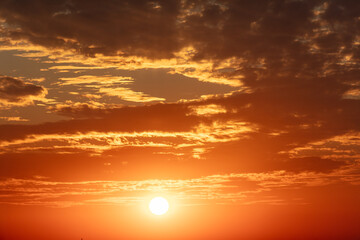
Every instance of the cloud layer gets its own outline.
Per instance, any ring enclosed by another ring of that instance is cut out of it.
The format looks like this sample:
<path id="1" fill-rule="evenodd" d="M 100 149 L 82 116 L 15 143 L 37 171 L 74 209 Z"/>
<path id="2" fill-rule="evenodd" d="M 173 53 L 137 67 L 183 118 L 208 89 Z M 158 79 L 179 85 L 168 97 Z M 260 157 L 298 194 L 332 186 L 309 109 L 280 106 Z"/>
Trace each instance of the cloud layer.
<path id="1" fill-rule="evenodd" d="M 0 125 L 0 173 L 6 178 L 15 178 L 24 189 L 33 176 L 46 176 L 50 181 L 36 182 L 42 188 L 46 185 L 60 195 L 68 192 L 51 181 L 89 181 L 90 186 L 106 178 L 117 186 L 122 185 L 118 181 L 156 179 L 192 179 L 181 182 L 191 187 L 175 191 L 195 192 L 194 197 L 204 193 L 191 188 L 193 182 L 200 183 L 193 188 L 207 188 L 217 197 L 241 177 L 255 176 L 260 179 L 255 185 L 267 184 L 270 174 L 273 179 L 271 192 L 279 185 L 294 191 L 298 189 L 305 202 L 315 199 L 305 194 L 304 183 L 320 188 L 326 185 L 358 186 L 359 162 L 360 103 L 359 99 L 360 79 L 360 2 L 356 0 L 307 0 L 301 1 L 281 0 L 235 1 L 169 0 L 147 1 L 98 1 L 56 0 L 5 0 L 0 3 L 1 51 L 16 51 L 16 57 L 38 63 L 39 71 L 27 75 L 39 75 L 34 79 L 41 79 L 43 87 L 13 77 L 0 77 L 0 105 L 25 105 L 46 94 L 48 86 L 57 102 L 46 106 L 35 106 L 50 114 L 66 117 L 63 121 Z M 227 180 L 214 181 L 214 188 L 200 176 L 214 176 L 218 174 Z M 240 191 L 235 194 L 224 194 L 225 199 L 240 200 L 244 193 Z M 221 94 L 211 94 L 211 89 L 221 87 Z M 277 201 L 287 201 L 286 194 L 280 195 Z M 5 187 L 13 183 L 9 180 L 4 180 Z M 125 183 L 135 188 L 140 183 Z M 289 184 L 283 182 L 302 179 Z M 173 92 L 167 94 L 170 85 Z M 66 170 L 77 174 L 65 174 Z M 7 115 L 1 119 L 12 119 Z M 172 76 L 165 80 L 165 74 Z"/>

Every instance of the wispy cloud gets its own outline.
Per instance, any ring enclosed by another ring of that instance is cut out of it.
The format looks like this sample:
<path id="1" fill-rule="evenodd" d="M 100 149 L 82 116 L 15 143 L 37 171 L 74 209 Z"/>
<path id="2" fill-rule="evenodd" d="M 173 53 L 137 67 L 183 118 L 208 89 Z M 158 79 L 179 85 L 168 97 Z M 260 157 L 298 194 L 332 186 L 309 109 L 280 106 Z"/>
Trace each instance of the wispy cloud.
<path id="1" fill-rule="evenodd" d="M 11 121 L 18 122 L 26 122 L 30 120 L 19 117 L 0 117 L 0 119 L 4 119 L 3 120 L 11 122 Z"/>
<path id="2" fill-rule="evenodd" d="M 212 175 L 199 178 L 175 180 L 159 180 L 155 179 L 136 181 L 94 181 L 62 182 L 34 179 L 8 179 L 0 182 L 0 201 L 3 203 L 19 205 L 45 205 L 53 207 L 64 207 L 76 205 L 101 204 L 105 205 L 109 204 L 122 205 L 135 204 L 145 199 L 149 194 L 160 193 L 168 195 L 177 200 L 178 204 L 209 204 L 213 202 L 227 204 L 254 204 L 258 203 L 275 204 L 305 204 L 307 199 L 290 201 L 277 194 L 276 191 L 283 189 L 296 189 L 293 191 L 300 191 L 304 188 L 316 187 L 330 185 L 342 182 L 353 184 L 359 184 L 360 180 L 359 176 L 352 174 L 352 170 L 344 170 L 327 174 L 323 174 L 311 172 L 296 174 L 279 171 L 264 173 L 248 173 L 240 174 L 236 173 L 221 175 Z M 272 195 L 272 199 L 267 198 Z"/>
<path id="3" fill-rule="evenodd" d="M 132 132 L 103 132 L 91 131 L 87 133 L 61 134 L 32 134 L 23 140 L 3 141 L 0 144 L 3 151 L 18 151 L 47 149 L 51 149 L 55 152 L 60 152 L 65 149 L 84 150 L 98 152 L 102 152 L 110 149 L 129 146 L 138 147 L 152 146 L 155 147 L 167 147 L 184 148 L 198 146 L 206 146 L 207 144 L 228 142 L 244 138 L 246 138 L 246 134 L 257 130 L 255 127 L 243 122 L 235 122 L 229 121 L 227 122 L 215 122 L 210 125 L 201 124 L 194 127 L 191 131 L 183 132 L 148 131 Z M 203 152 L 197 152 L 197 156 Z"/>
<path id="4" fill-rule="evenodd" d="M 100 93 L 105 94 L 109 96 L 114 96 L 126 101 L 133 102 L 148 102 L 161 101 L 165 101 L 165 99 L 163 98 L 157 97 L 153 97 L 149 95 L 142 92 L 137 92 L 125 87 L 100 87 L 99 92 Z"/>
<path id="5" fill-rule="evenodd" d="M 114 76 L 108 75 L 102 76 L 84 75 L 80 75 L 82 76 L 67 78 L 60 78 L 61 82 L 58 84 L 62 85 L 83 84 L 87 85 L 94 84 L 98 84 L 99 86 L 103 85 L 116 84 L 126 84 L 131 83 L 133 82 L 133 78 L 129 77 Z"/>

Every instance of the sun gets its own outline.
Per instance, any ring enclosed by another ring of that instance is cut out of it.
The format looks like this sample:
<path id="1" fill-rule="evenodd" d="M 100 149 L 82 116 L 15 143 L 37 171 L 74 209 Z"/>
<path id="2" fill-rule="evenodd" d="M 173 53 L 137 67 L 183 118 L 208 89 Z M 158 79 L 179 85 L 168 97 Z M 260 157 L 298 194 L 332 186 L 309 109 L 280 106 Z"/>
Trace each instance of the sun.
<path id="1" fill-rule="evenodd" d="M 152 213 L 156 215 L 162 215 L 166 213 L 168 211 L 169 207 L 168 201 L 164 198 L 162 197 L 156 197 L 152 199 L 149 204 L 149 208 Z"/>

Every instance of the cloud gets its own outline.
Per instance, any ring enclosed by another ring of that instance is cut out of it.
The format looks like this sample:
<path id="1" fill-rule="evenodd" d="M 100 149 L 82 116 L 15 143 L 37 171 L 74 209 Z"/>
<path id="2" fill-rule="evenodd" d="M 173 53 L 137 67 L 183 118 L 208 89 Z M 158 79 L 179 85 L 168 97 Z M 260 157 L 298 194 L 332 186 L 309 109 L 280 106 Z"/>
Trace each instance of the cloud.
<path id="1" fill-rule="evenodd" d="M 359 100 L 360 98 L 360 89 L 358 88 L 353 88 L 355 89 L 351 89 L 344 93 L 343 98 L 348 99 L 355 99 Z"/>
<path id="2" fill-rule="evenodd" d="M 119 87 L 100 87 L 99 92 L 100 93 L 110 96 L 114 96 L 126 101 L 133 102 L 146 102 L 161 101 L 165 101 L 165 99 L 163 98 L 157 97 L 153 97 L 149 95 L 142 92 L 136 92 L 130 89 L 131 88 Z"/>
<path id="3" fill-rule="evenodd" d="M 352 162 L 360 159 L 360 141 L 359 132 L 349 132 L 342 135 L 338 135 L 327 139 L 323 139 L 319 141 L 310 142 L 303 146 L 292 149 L 289 153 L 294 157 L 299 156 L 315 156 L 343 160 Z"/>
<path id="4" fill-rule="evenodd" d="M 282 57 L 285 53 L 296 54 L 292 49 L 306 50 L 313 43 L 314 38 L 318 43 L 325 36 L 338 41 L 328 41 L 327 46 L 319 46 L 334 50 L 343 43 L 350 43 L 356 35 L 356 27 L 350 25 L 359 17 L 354 10 L 359 6 L 355 0 L 348 3 L 341 1 L 260 1 L 255 3 L 232 1 L 166 1 L 160 0 L 152 3 L 145 1 L 124 1 L 115 4 L 111 1 L 105 0 L 100 7 L 94 1 L 58 1 L 52 4 L 42 0 L 30 1 L 23 1 L 21 6 L 13 0 L 3 2 L 0 14 L 8 25 L 18 26 L 18 28 L 7 28 L 8 34 L 14 38 L 28 39 L 34 43 L 49 47 L 75 48 L 87 54 L 104 53 L 110 55 L 118 54 L 144 56 L 151 58 L 169 58 L 184 47 L 194 47 L 196 53 L 195 58 L 213 57 L 225 59 L 232 56 L 241 57 L 252 57 L 251 61 L 264 56 L 269 60 Z M 335 22 L 339 24 L 337 29 L 326 28 Z M 336 37 L 330 33 L 335 30 L 342 34 Z M 315 32 L 321 26 L 325 31 L 321 33 Z M 23 7 L 29 8 L 28 12 L 22 11 Z M 279 56 L 274 56 L 272 52 L 278 52 Z M 345 34 L 350 34 L 349 38 L 345 38 Z"/>
<path id="5" fill-rule="evenodd" d="M 0 2 L 4 49 L 30 50 L 19 43 L 43 46 L 39 51 L 45 51 L 56 65 L 49 68 L 55 71 L 100 71 L 102 85 L 98 83 L 96 95 L 87 95 L 98 99 L 101 93 L 128 101 L 139 102 L 166 101 L 162 96 L 126 86 L 113 86 L 118 81 L 126 83 L 137 80 L 108 75 L 108 69 L 166 68 L 170 72 L 210 82 L 237 87 L 236 91 L 222 95 L 207 96 L 196 101 L 185 101 L 134 107 L 120 107 L 109 104 L 64 102 L 50 110 L 75 119 L 65 121 L 27 125 L 0 125 L 1 139 L 3 146 L 4 169 L 13 171 L 8 175 L 20 173 L 46 176 L 46 170 L 57 176 L 51 164 L 45 161 L 51 156 L 56 164 L 64 164 L 66 169 L 82 169 L 91 154 L 99 154 L 91 167 L 93 176 L 104 177 L 104 173 L 97 173 L 95 162 L 103 167 L 113 167 L 123 174 L 143 173 L 144 177 L 162 175 L 152 164 L 167 170 L 169 175 L 230 173 L 236 171 L 262 173 L 253 178 L 266 178 L 266 172 L 285 170 L 279 174 L 272 174 L 273 181 L 263 180 L 275 188 L 277 184 L 291 186 L 283 182 L 297 175 L 317 186 L 340 176 L 331 175 L 351 168 L 355 171 L 346 177 L 359 177 L 357 168 L 359 156 L 357 139 L 360 130 L 359 71 L 360 56 L 359 25 L 359 1 L 342 1 L 338 0 L 318 1 L 309 0 L 299 1 L 278 0 L 262 1 L 197 1 L 116 1 L 104 0 L 100 6 L 97 1 L 63 1 L 25 0 L 20 4 L 14 0 Z M 60 79 L 64 85 L 95 85 L 95 79 L 90 74 L 79 76 L 61 75 Z M 27 93 L 29 95 L 6 97 L 8 103 L 20 103 L 39 93 Z M 25 160 L 44 165 L 40 173 Z M 21 54 L 22 57 L 40 57 L 46 55 L 39 53 Z M 28 171 L 13 166 L 28 166 Z M 103 162 L 111 162 L 110 166 L 104 166 Z M 82 159 L 76 159 L 77 154 L 82 155 Z M 181 168 L 183 172 L 170 171 Z M 302 183 L 294 181 L 293 187 Z M 125 161 L 129 164 L 116 165 Z M 78 164 L 71 167 L 69 162 Z"/>
<path id="6" fill-rule="evenodd" d="M 192 111 L 191 115 L 192 114 L 197 115 L 206 115 L 208 116 L 213 114 L 217 114 L 226 113 L 226 109 L 219 105 L 211 104 L 210 105 L 206 105 L 196 106 L 191 107 Z"/>
<path id="7" fill-rule="evenodd" d="M 84 133 L 93 131 L 102 132 L 125 131 L 129 132 L 138 131 L 147 131 L 151 130 L 164 131 L 188 131 L 192 129 L 192 127 L 199 124 L 200 120 L 194 116 L 187 116 L 188 111 L 187 107 L 182 104 L 155 104 L 155 105 L 136 107 L 125 107 L 112 109 L 111 111 L 106 110 L 98 112 L 98 118 L 84 119 L 77 119 L 65 121 L 44 123 L 32 126 L 28 125 L 10 126 L 4 125 L 0 125 L 1 131 L 3 133 L 0 137 L 2 140 L 21 139 L 34 133 L 41 134 L 58 134 L 75 133 L 80 132 Z M 87 113 L 92 114 L 92 109 L 88 109 Z"/>
<path id="8" fill-rule="evenodd" d="M 30 120 L 19 117 L 0 117 L 0 119 L 2 119 L 6 121 L 22 122 L 25 122 Z"/>
<path id="9" fill-rule="evenodd" d="M 110 112 L 115 108 L 119 108 L 120 106 L 116 104 L 106 104 L 99 102 L 91 100 L 86 102 L 74 102 L 70 100 L 68 100 L 63 103 L 59 104 L 57 104 L 54 106 L 50 106 L 48 109 L 60 115 L 73 117 L 74 118 L 89 118 L 102 116 Z M 85 97 L 87 97 L 91 99 L 95 99 L 102 98 L 99 96 L 90 94 L 86 94 Z"/>
<path id="10" fill-rule="evenodd" d="M 47 91 L 45 88 L 30 83 L 26 83 L 22 80 L 10 77 L 4 76 L 0 76 L 0 104 L 6 106 L 16 105 L 21 106 L 25 105 L 32 104 L 34 100 L 40 100 L 46 95 Z"/>
<path id="11" fill-rule="evenodd" d="M 203 176 L 198 178 L 161 180 L 161 179 L 110 181 L 99 180 L 95 181 L 50 181 L 43 177 L 32 179 L 7 179 L 0 181 L 0 202 L 4 204 L 25 205 L 43 205 L 53 207 L 68 207 L 74 205 L 90 205 L 94 204 L 109 205 L 130 205 L 138 203 L 144 200 L 145 196 L 154 192 L 168 195 L 180 204 L 207 204 L 211 203 L 224 204 L 243 204 L 247 205 L 259 203 L 272 204 L 306 204 L 306 198 L 289 201 L 282 196 L 281 192 L 296 187 L 296 192 L 302 192 L 306 188 L 327 186 L 342 183 L 358 184 L 360 179 L 347 171 L 326 174 L 313 172 L 294 174 L 283 171 L 272 171 L 274 172 L 251 173 L 239 174 L 235 173 Z"/>
<path id="12" fill-rule="evenodd" d="M 112 55 L 121 52 L 124 54 L 133 54 L 158 57 L 167 57 L 171 56 L 171 52 L 178 49 L 176 34 L 177 15 L 179 11 L 179 1 L 161 1 L 157 2 L 156 7 L 149 2 L 139 1 L 125 1 L 117 3 L 110 1 L 104 1 L 99 7 L 96 1 L 81 2 L 77 1 L 70 2 L 64 1 L 60 1 L 50 4 L 45 1 L 40 0 L 35 3 L 31 1 L 23 1 L 21 7 L 14 1 L 3 2 L 1 8 L 1 15 L 8 24 L 15 24 L 23 30 L 10 29 L 8 34 L 16 38 L 22 38 L 29 39 L 31 42 L 49 47 L 56 47 L 75 48 L 80 49 L 83 53 L 91 55 L 98 52 L 104 53 Z M 22 11 L 23 7 L 29 9 L 28 14 Z M 67 28 L 71 22 L 72 28 Z M 18 14 L 23 17 L 14 17 Z M 33 23 L 29 22 L 31 18 Z M 48 23 L 46 26 L 44 20 Z"/>
<path id="13" fill-rule="evenodd" d="M 351 163 L 338 158 L 306 155 L 293 155 L 292 151 L 314 141 L 318 141 L 353 131 L 359 131 L 358 120 L 353 113 L 359 103 L 355 100 L 343 99 L 340 94 L 329 94 L 326 101 L 320 100 L 310 92 L 302 101 L 297 101 L 297 97 L 292 91 L 286 92 L 279 88 L 277 98 L 273 98 L 273 93 L 268 91 L 244 92 L 237 92 L 224 97 L 216 96 L 202 100 L 134 107 L 108 108 L 94 104 L 70 104 L 66 106 L 59 105 L 56 111 L 76 118 L 72 120 L 34 125 L 0 125 L 2 145 L 6 152 L 27 151 L 47 151 L 51 149 L 55 152 L 73 152 L 102 153 L 126 147 L 155 147 L 152 151 L 177 156 L 183 159 L 206 159 L 206 165 L 193 162 L 193 167 L 207 173 L 213 173 L 221 170 L 227 172 L 238 168 L 242 171 L 286 170 L 291 171 L 331 171 Z M 199 110 L 206 110 L 204 114 L 193 114 Z M 224 164 L 219 167 L 219 158 Z M 332 131 L 327 131 L 331 127 Z"/>
<path id="14" fill-rule="evenodd" d="M 80 75 L 82 76 L 72 77 L 68 77 L 60 78 L 61 82 L 58 84 L 63 85 L 67 85 L 82 84 L 89 85 L 97 83 L 100 85 L 123 84 L 133 83 L 133 78 L 129 77 L 123 77 L 119 76 L 119 77 L 108 75 L 102 76 L 84 75 Z"/>
<path id="15" fill-rule="evenodd" d="M 0 15 L 4 21 L 2 30 L 9 41 L 19 41 L 24 40 L 51 49 L 74 50 L 88 56 L 87 61 L 94 64 L 100 60 L 104 66 L 88 66 L 89 68 L 114 67 L 134 68 L 143 67 L 172 67 L 173 72 L 197 78 L 201 81 L 220 83 L 238 87 L 243 86 L 254 89 L 284 86 L 299 86 L 308 81 L 315 83 L 321 78 L 330 83 L 328 89 L 336 83 L 353 83 L 358 81 L 356 77 L 359 73 L 359 44 L 358 31 L 359 17 L 354 10 L 359 8 L 359 3 L 355 1 L 346 2 L 333 0 L 325 1 L 273 1 L 241 2 L 233 0 L 221 1 L 156 1 L 151 3 L 146 1 L 124 1 L 115 4 L 109 0 L 103 1 L 101 7 L 93 0 L 87 2 L 62 0 L 55 3 L 49 3 L 43 0 L 25 1 L 20 5 L 14 0 L 1 2 Z M 74 60 L 81 61 L 79 57 L 72 56 Z M 54 68 L 66 68 L 66 66 L 54 66 Z M 68 62 L 65 56 L 58 56 Z M 23 12 L 25 6 L 29 11 Z"/>
<path id="16" fill-rule="evenodd" d="M 21 140 L 5 141 L 0 142 L 0 149 L 4 152 L 46 151 L 51 149 L 54 154 L 66 152 L 87 152 L 93 154 L 105 153 L 105 151 L 127 147 L 147 147 L 168 148 L 165 153 L 167 154 L 172 152 L 171 148 L 174 148 L 177 153 L 182 155 L 187 154 L 192 147 L 205 146 L 212 144 L 228 142 L 240 139 L 245 138 L 247 133 L 256 131 L 256 127 L 243 122 L 237 122 L 230 121 L 226 122 L 215 122 L 209 125 L 203 124 L 196 125 L 188 131 L 138 131 L 130 132 L 125 130 L 116 132 L 112 131 L 99 132 L 94 129 L 90 130 L 85 133 L 74 132 L 66 134 L 35 134 L 35 132 Z M 204 153 L 206 149 L 200 148 L 193 148 L 195 158 L 200 158 L 200 154 Z"/>

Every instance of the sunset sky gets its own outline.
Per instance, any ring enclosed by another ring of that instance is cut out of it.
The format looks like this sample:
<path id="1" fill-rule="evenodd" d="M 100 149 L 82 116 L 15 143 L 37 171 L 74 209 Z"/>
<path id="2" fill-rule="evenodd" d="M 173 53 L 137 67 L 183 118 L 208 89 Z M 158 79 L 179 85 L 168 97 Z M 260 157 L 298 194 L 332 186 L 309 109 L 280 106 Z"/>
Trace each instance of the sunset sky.
<path id="1" fill-rule="evenodd" d="M 223 239 L 360 239 L 360 0 L 155 0 L 0 0 L 0 240 L 57 240 L 176 239 L 180 240 Z M 159 195 L 169 201 L 169 211 L 162 216 L 153 215 L 148 208 L 149 201 Z"/>

